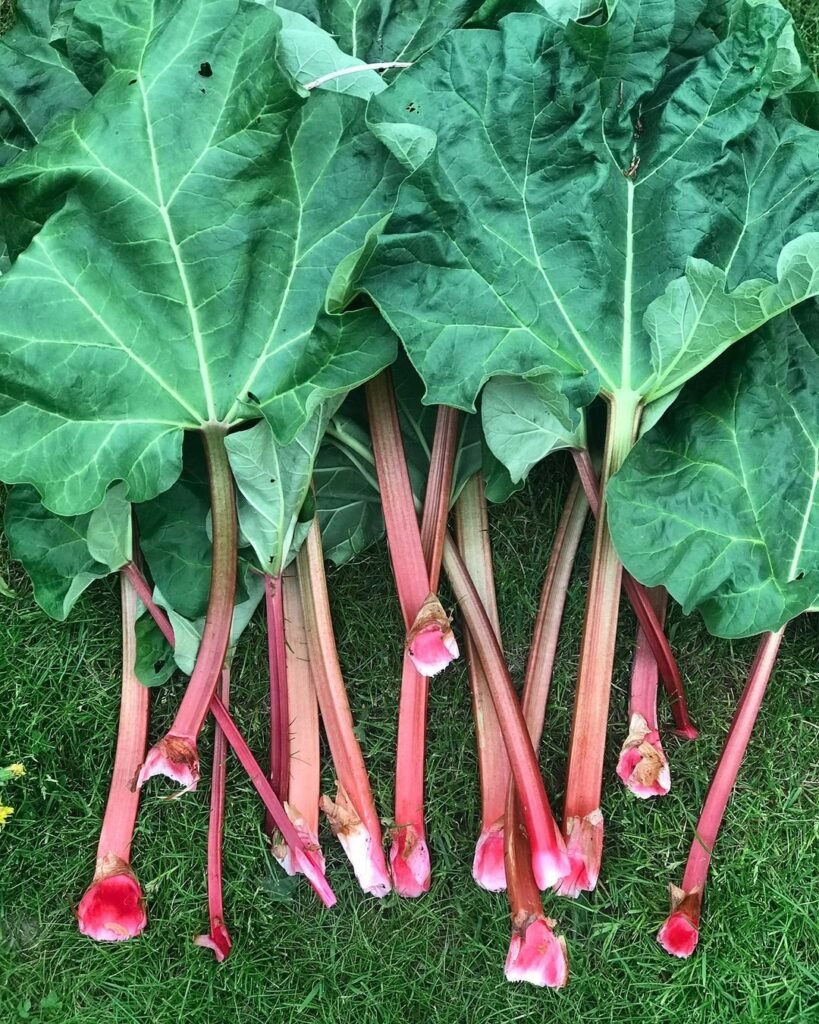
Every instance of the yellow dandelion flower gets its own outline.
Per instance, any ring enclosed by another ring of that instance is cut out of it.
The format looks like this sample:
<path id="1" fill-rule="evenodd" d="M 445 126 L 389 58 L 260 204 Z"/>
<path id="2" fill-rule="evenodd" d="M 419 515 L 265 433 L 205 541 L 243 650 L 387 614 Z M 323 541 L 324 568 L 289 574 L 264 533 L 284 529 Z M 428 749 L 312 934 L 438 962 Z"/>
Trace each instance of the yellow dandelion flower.
<path id="1" fill-rule="evenodd" d="M 25 775 L 26 771 L 24 765 L 20 763 L 13 763 L 6 768 L 6 771 L 9 772 L 12 778 L 19 778 Z"/>
<path id="2" fill-rule="evenodd" d="M 14 813 L 14 809 L 9 806 L 0 805 L 0 828 L 4 825 L 9 817 Z"/>

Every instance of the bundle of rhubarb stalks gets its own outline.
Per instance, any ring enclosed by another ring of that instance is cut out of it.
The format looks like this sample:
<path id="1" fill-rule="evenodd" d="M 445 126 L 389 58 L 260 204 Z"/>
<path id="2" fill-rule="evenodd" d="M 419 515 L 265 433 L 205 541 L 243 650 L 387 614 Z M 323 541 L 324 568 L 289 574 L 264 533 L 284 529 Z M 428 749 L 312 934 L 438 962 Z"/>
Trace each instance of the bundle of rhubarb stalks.
<path id="1" fill-rule="evenodd" d="M 0 225 L 4 247 L 0 294 L 0 479 L 11 485 L 3 522 L 11 555 L 24 565 L 41 608 L 62 620 L 93 581 L 118 573 L 122 624 L 122 700 L 114 767 L 92 881 L 76 910 L 80 931 L 99 942 L 136 939 L 149 919 L 130 853 L 142 787 L 159 775 L 188 795 L 209 777 L 208 932 L 195 940 L 224 961 L 231 948 L 221 889 L 227 757 L 232 750 L 260 795 L 271 848 L 283 871 L 302 876 L 327 908 L 336 903 L 322 852 L 324 819 L 368 898 L 421 898 L 435 885 L 425 829 L 424 762 L 428 683 L 463 653 L 469 666 L 482 802 L 472 873 L 477 886 L 507 893 L 511 926 L 505 977 L 556 988 L 568 982 L 568 947 L 543 902 L 592 893 L 605 866 L 604 759 L 621 592 L 639 622 L 617 776 L 637 799 L 662 799 L 672 784 L 660 733 L 660 683 L 677 736 L 695 740 L 682 678 L 663 626 L 671 598 L 719 638 L 761 637 L 658 942 L 675 957 L 695 952 L 710 857 L 788 622 L 819 607 L 819 84 L 779 0 L 618 0 L 498 0 L 400 5 L 364 0 L 352 16 L 331 0 L 275 6 L 265 0 L 81 0 L 19 0 L 16 24 L 0 41 Z M 340 564 L 386 538 L 404 630 L 395 640 L 401 699 L 371 712 L 398 722 L 391 834 L 383 836 L 336 648 L 324 561 Z M 524 679 L 509 674 L 493 581 L 489 509 L 524 485 L 531 468 L 558 450 L 570 451 L 577 472 L 552 541 Z M 585 530 L 594 532 L 584 619 L 562 801 L 540 768 L 539 750 L 567 589 Z M 270 748 L 254 754 L 231 716 L 231 667 L 245 628 L 258 612 L 267 621 Z M 165 736 L 150 735 L 149 704 L 158 686 L 173 688 L 178 710 Z M 321 729 L 337 786 L 321 793 Z M 199 737 L 213 723 L 212 763 L 200 765 Z"/>

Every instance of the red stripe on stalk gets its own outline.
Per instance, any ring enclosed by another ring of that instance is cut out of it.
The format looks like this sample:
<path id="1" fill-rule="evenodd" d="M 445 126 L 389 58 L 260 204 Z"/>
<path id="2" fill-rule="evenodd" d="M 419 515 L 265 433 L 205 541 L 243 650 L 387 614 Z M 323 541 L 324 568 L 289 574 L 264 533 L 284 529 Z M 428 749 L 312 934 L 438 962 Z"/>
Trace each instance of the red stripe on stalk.
<path id="1" fill-rule="evenodd" d="M 99 840 L 93 881 L 83 896 L 77 911 L 77 919 L 81 933 L 98 941 L 123 941 L 140 935 L 147 923 L 144 895 L 130 864 L 130 854 L 140 795 L 135 785 L 136 776 L 145 754 L 147 740 L 150 690 L 141 684 L 135 673 L 136 645 L 135 631 L 137 596 L 124 570 L 120 577 L 122 618 L 122 678 L 120 715 L 113 773 Z"/>
<path id="2" fill-rule="evenodd" d="M 681 888 L 671 885 L 671 913 L 657 935 L 658 941 L 669 954 L 682 958 L 690 957 L 698 942 L 702 900 L 711 859 L 724 814 L 751 736 L 776 660 L 784 632 L 784 627 L 776 632 L 763 634 L 732 722 L 727 739 L 711 782 L 697 826 L 685 870 Z"/>
<path id="3" fill-rule="evenodd" d="M 288 799 L 290 726 L 288 704 L 287 664 L 284 625 L 284 616 L 281 577 L 275 577 L 265 574 L 265 605 L 267 633 L 270 698 L 271 741 L 270 752 L 270 779 L 275 793 L 284 804 Z"/>

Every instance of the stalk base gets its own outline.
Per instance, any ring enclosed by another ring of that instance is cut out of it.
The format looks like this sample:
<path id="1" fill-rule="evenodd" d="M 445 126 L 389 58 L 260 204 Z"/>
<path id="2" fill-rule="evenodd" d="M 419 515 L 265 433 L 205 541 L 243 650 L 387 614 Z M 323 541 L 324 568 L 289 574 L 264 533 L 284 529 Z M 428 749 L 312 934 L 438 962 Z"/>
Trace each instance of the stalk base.
<path id="1" fill-rule="evenodd" d="M 555 935 L 553 930 L 555 922 L 549 919 L 527 915 L 521 921 L 513 920 L 513 931 L 505 966 L 505 978 L 511 982 L 527 982 L 539 987 L 562 988 L 568 983 L 568 958 L 565 940 Z"/>
<path id="2" fill-rule="evenodd" d="M 602 855 L 604 824 L 601 811 L 597 809 L 583 818 L 573 817 L 568 818 L 565 824 L 567 853 L 571 869 L 555 888 L 560 895 L 576 898 L 583 891 L 593 891 L 596 886 L 599 875 Z"/>
<path id="3" fill-rule="evenodd" d="M 307 851 L 311 853 L 314 864 L 324 873 L 325 869 L 325 859 L 321 850 L 317 834 L 310 829 L 304 818 L 296 808 L 285 802 L 283 806 L 294 826 Z M 282 841 L 273 843 L 272 852 L 274 857 L 288 875 L 293 876 L 298 873 L 302 873 L 302 865 L 296 853 Z"/>
<path id="4" fill-rule="evenodd" d="M 357 879 L 363 891 L 374 896 L 382 897 L 388 894 L 392 888 L 380 844 L 376 844 L 361 819 L 343 788 L 339 785 L 335 802 L 325 795 L 321 797 L 320 808 L 326 815 L 334 833 L 338 838 L 352 866 Z"/>
<path id="5" fill-rule="evenodd" d="M 670 888 L 671 902 L 671 912 L 657 935 L 657 940 L 666 952 L 679 958 L 689 958 L 698 945 L 702 894 L 701 890 L 694 888 L 688 893 L 671 884 Z"/>
<path id="6" fill-rule="evenodd" d="M 200 778 L 198 750 L 195 741 L 188 737 L 169 734 L 151 748 L 137 776 L 137 786 L 141 787 L 150 778 L 157 775 L 162 775 L 176 782 L 183 787 L 174 797 L 179 797 L 196 789 Z"/>
<path id="7" fill-rule="evenodd" d="M 209 949 L 213 952 L 217 962 L 222 963 L 229 954 L 232 946 L 232 942 L 224 922 L 218 920 L 213 922 L 210 934 L 196 936 L 193 941 L 196 946 Z"/>
<path id="8" fill-rule="evenodd" d="M 671 787 L 670 769 L 657 731 L 650 729 L 644 717 L 635 712 L 631 717 L 629 733 L 622 747 L 616 771 L 619 778 L 636 797 L 643 799 L 667 794 Z"/>
<path id="9" fill-rule="evenodd" d="M 477 842 L 473 861 L 472 874 L 475 881 L 483 889 L 493 892 L 500 892 L 506 889 L 506 876 L 504 854 L 504 819 L 502 818 L 491 826 L 483 829 Z"/>
<path id="10" fill-rule="evenodd" d="M 431 677 L 439 673 L 453 660 L 459 656 L 459 649 L 448 618 L 438 598 L 432 594 L 428 595 L 407 635 L 406 651 L 418 672 L 425 677 Z"/>
<path id="11" fill-rule="evenodd" d="M 572 862 L 565 842 L 550 814 L 548 824 L 547 842 L 536 843 L 531 834 L 529 836 L 533 872 L 538 888 L 542 891 L 549 890 L 559 885 L 572 871 Z"/>
<path id="12" fill-rule="evenodd" d="M 392 829 L 392 843 L 390 851 L 390 863 L 394 888 L 398 895 L 405 898 L 418 898 L 430 890 L 431 872 L 429 852 L 424 836 L 412 824 Z"/>
<path id="13" fill-rule="evenodd" d="M 98 861 L 94 879 L 82 898 L 77 911 L 78 926 L 81 933 L 97 941 L 108 942 L 126 941 L 141 934 L 147 923 L 144 895 L 138 881 L 129 864 L 113 854 Z"/>

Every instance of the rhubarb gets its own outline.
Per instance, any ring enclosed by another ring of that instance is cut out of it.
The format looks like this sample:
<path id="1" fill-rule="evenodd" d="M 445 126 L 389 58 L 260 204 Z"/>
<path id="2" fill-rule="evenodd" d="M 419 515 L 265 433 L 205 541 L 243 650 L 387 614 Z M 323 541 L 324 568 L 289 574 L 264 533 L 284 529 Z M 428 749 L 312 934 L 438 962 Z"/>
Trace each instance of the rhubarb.
<path id="1" fill-rule="evenodd" d="M 98 941 L 123 941 L 140 935 L 147 923 L 144 895 L 130 864 L 130 853 L 139 802 L 139 791 L 135 785 L 136 776 L 145 754 L 147 736 L 150 691 L 140 683 L 135 673 L 137 596 L 124 571 L 121 576 L 122 640 L 122 675 L 121 706 L 114 769 L 97 850 L 94 878 L 81 900 L 77 913 L 80 932 Z"/>
<path id="2" fill-rule="evenodd" d="M 466 652 L 474 715 L 481 795 L 481 832 L 477 842 L 473 860 L 472 875 L 478 885 L 490 891 L 501 891 L 506 888 L 504 860 L 504 817 L 510 778 L 510 768 L 502 733 L 483 667 L 468 629 L 465 633 Z M 477 473 L 465 484 L 456 506 L 456 540 L 465 566 L 475 586 L 499 644 L 500 628 L 494 582 L 488 516 L 482 475 Z"/>
<path id="3" fill-rule="evenodd" d="M 204 632 L 194 668 L 182 701 L 169 731 L 149 752 L 139 772 L 138 783 L 141 787 L 153 775 L 164 775 L 183 786 L 179 796 L 196 788 L 199 780 L 199 761 L 197 738 L 208 712 L 226 656 L 230 637 L 236 580 L 237 526 L 233 482 L 224 442 L 224 431 L 215 427 L 202 430 L 210 483 L 213 546 L 210 595 Z"/>
<path id="4" fill-rule="evenodd" d="M 285 809 L 307 849 L 311 850 L 317 863 L 323 866 L 324 862 L 318 839 L 320 786 L 319 712 L 310 663 L 298 575 L 294 562 L 281 578 L 286 646 L 286 676 L 289 713 L 289 773 Z M 298 866 L 286 845 L 273 848 L 275 856 L 288 874 L 296 874 Z"/>
<path id="5" fill-rule="evenodd" d="M 288 799 L 290 720 L 288 704 L 287 664 L 284 625 L 283 592 L 282 579 L 265 574 L 265 609 L 266 613 L 270 699 L 271 744 L 270 749 L 270 777 L 273 788 L 280 801 L 284 802 Z"/>
<path id="6" fill-rule="evenodd" d="M 657 708 L 658 666 L 643 628 L 639 625 L 631 678 L 629 708 L 629 731 L 621 750 L 616 771 L 618 776 L 634 795 L 642 799 L 668 794 L 671 785 L 669 765 L 663 749 L 658 729 Z M 668 595 L 664 588 L 658 587 L 648 591 L 648 598 L 661 626 L 665 616 Z"/>
<path id="7" fill-rule="evenodd" d="M 697 947 L 703 895 L 711 858 L 730 795 L 747 748 L 762 701 L 775 664 L 785 627 L 777 631 L 765 633 L 761 639 L 704 804 L 695 832 L 684 874 L 681 888 L 671 885 L 671 912 L 658 934 L 657 940 L 669 954 L 682 958 L 688 958 Z"/>
<path id="8" fill-rule="evenodd" d="M 197 936 L 194 941 L 197 946 L 210 949 L 218 962 L 224 961 L 230 953 L 232 942 L 224 920 L 222 865 L 222 851 L 224 824 L 227 748 L 226 737 L 217 722 L 214 729 L 214 736 L 209 826 L 208 834 L 207 873 L 209 915 L 209 933 Z M 217 695 L 227 709 L 229 705 L 230 671 L 226 665 L 221 674 Z"/>
<path id="9" fill-rule="evenodd" d="M 383 850 L 380 823 L 374 804 L 362 753 L 354 732 L 354 726 L 336 649 L 325 574 L 319 523 L 314 520 L 297 560 L 311 671 L 321 714 L 337 778 L 337 792 L 335 801 L 324 795 L 319 803 L 345 850 L 363 891 L 383 897 L 392 889 Z"/>

